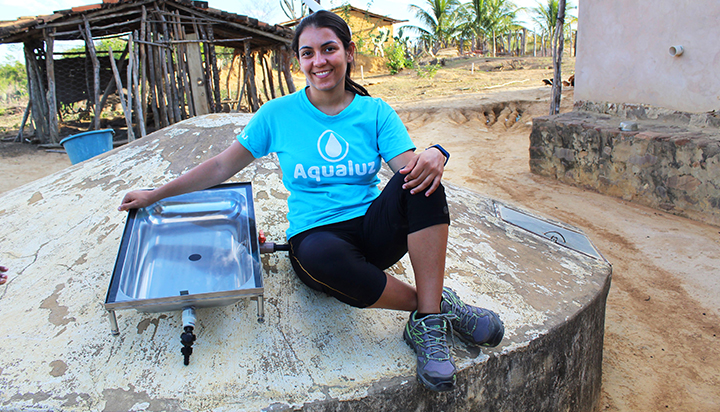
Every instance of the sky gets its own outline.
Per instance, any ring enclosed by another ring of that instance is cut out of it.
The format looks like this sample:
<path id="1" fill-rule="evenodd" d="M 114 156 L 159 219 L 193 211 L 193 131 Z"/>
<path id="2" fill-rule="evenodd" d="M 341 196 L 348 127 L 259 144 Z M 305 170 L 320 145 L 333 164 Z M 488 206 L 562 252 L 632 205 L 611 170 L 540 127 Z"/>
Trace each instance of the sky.
<path id="1" fill-rule="evenodd" d="M 0 16 L 0 20 L 14 20 L 23 16 L 32 16 L 50 14 L 57 10 L 62 10 L 84 5 L 99 3 L 103 0 L 0 0 L 0 6 L 4 12 Z M 210 7 L 233 13 L 253 16 L 264 22 L 276 24 L 288 20 L 279 6 L 281 0 L 207 0 Z M 426 0 L 350 0 L 350 5 L 399 20 L 410 20 L 406 24 L 419 25 L 408 10 L 409 4 L 415 4 L 425 9 Z M 4 64 L 13 60 L 24 62 L 22 55 L 22 44 L 0 44 L 0 64 Z M 517 6 L 531 8 L 537 6 L 537 0 L 513 0 Z M 322 0 L 321 4 L 325 7 L 330 8 L 344 4 L 346 0 Z M 527 14 L 520 12 L 518 18 L 522 21 L 529 23 L 530 19 Z M 58 50 L 62 47 L 61 43 L 56 45 Z"/>

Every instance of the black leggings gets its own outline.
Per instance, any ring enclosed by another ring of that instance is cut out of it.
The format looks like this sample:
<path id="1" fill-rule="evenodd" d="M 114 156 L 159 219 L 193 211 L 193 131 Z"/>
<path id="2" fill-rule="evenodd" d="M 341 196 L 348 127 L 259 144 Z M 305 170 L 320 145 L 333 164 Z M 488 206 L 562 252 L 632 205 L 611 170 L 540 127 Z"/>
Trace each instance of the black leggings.
<path id="1" fill-rule="evenodd" d="M 407 190 L 402 189 L 405 175 L 396 173 L 377 198 L 373 202 L 364 216 L 342 222 L 314 228 L 289 238 L 291 262 L 296 273 L 303 282 L 312 288 L 326 293 L 350 305 L 363 308 L 374 304 L 383 293 L 387 280 L 384 271 L 407 253 L 407 235 L 434 225 L 450 223 L 445 191 L 442 185 L 429 197 L 423 192 L 413 195 Z"/>

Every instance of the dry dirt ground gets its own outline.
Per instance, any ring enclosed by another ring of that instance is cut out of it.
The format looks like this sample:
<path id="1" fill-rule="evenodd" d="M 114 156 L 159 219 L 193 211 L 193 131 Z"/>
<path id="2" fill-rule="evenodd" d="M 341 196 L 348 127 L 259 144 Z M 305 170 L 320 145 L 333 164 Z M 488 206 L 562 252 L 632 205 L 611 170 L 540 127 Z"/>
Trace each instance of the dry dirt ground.
<path id="1" fill-rule="evenodd" d="M 531 174 L 528 165 L 528 148 L 532 117 L 548 114 L 550 89 L 542 85 L 541 79 L 552 77 L 548 58 L 518 59 L 480 59 L 450 61 L 432 78 L 419 76 L 416 71 L 407 70 L 396 76 L 368 76 L 363 80 L 371 94 L 384 98 L 397 109 L 419 148 L 441 142 L 452 154 L 444 179 L 491 197 L 520 206 L 581 228 L 595 244 L 613 266 L 612 284 L 607 303 L 603 371 L 603 388 L 600 409 L 610 411 L 720 411 L 720 346 L 717 339 L 720 308 L 713 291 L 720 273 L 720 228 L 654 210 Z M 64 154 L 46 152 L 27 145 L 1 143 L 0 151 L 0 193 L 68 166 L 70 162 Z M 572 88 L 565 88 L 562 111 L 572 109 Z M 573 68 L 571 59 L 563 69 L 567 79 Z M 519 96 L 531 96 L 530 102 Z"/>

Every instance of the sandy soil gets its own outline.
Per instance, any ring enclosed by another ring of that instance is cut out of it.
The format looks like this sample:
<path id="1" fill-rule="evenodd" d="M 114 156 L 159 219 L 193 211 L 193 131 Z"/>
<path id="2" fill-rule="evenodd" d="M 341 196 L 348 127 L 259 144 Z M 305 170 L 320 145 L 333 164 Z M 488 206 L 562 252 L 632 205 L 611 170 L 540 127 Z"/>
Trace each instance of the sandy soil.
<path id="1" fill-rule="evenodd" d="M 693 221 L 557 182 L 528 172 L 528 149 L 532 118 L 548 113 L 550 89 L 542 87 L 541 79 L 552 77 L 547 59 L 477 59 L 451 62 L 432 79 L 420 77 L 411 70 L 396 76 L 369 76 L 364 82 L 373 95 L 382 97 L 395 106 L 419 148 L 440 142 L 453 154 L 444 179 L 497 199 L 518 205 L 583 229 L 613 266 L 613 280 L 607 304 L 601 409 L 609 411 L 720 411 L 720 346 L 717 339 L 720 304 L 715 300 L 720 272 L 720 228 Z M 46 152 L 27 145 L 0 143 L 0 193 L 68 166 L 70 162 L 64 154 Z M 568 88 L 564 95 L 562 111 L 571 110 L 573 88 Z M 521 96 L 531 96 L 530 103 L 522 103 Z"/>

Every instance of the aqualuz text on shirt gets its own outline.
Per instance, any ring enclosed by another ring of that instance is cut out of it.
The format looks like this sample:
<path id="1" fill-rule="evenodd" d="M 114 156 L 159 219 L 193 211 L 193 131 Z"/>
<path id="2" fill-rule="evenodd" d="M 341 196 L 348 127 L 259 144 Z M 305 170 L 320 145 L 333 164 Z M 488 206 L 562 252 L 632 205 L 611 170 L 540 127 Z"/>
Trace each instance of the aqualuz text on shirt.
<path id="1" fill-rule="evenodd" d="M 347 163 L 331 165 L 313 166 L 306 167 L 301 164 L 296 164 L 294 174 L 294 179 L 313 179 L 320 183 L 323 178 L 351 176 L 358 176 L 371 175 L 376 173 L 378 169 L 376 161 L 364 163 L 355 163 L 351 160 L 348 160 Z"/>

